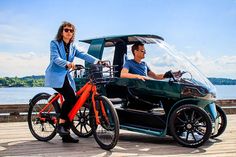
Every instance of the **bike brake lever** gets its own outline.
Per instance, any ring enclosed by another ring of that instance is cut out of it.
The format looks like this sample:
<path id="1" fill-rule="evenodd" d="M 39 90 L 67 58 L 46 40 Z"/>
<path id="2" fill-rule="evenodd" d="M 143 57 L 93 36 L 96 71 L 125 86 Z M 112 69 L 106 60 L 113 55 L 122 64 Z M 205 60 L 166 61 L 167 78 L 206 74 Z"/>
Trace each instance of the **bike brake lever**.
<path id="1" fill-rule="evenodd" d="M 80 70 L 86 68 L 82 65 L 75 65 L 76 69 L 75 67 L 75 70 Z"/>

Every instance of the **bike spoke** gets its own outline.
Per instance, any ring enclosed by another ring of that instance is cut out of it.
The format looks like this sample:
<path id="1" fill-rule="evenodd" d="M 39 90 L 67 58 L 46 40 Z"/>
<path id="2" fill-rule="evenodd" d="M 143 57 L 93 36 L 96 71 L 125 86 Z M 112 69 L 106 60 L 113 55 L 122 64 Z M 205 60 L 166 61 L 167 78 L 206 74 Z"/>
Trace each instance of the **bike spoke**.
<path id="1" fill-rule="evenodd" d="M 193 131 L 191 131 L 191 134 L 194 139 L 195 143 L 197 141 Z"/>
<path id="2" fill-rule="evenodd" d="M 187 122 L 183 120 L 179 117 L 177 117 L 178 120 L 183 123 L 185 123 Z"/>
<path id="3" fill-rule="evenodd" d="M 187 130 L 186 141 L 188 141 L 189 134 L 189 130 L 188 132 Z"/>
<path id="4" fill-rule="evenodd" d="M 86 114 L 86 107 L 84 107 L 83 115 L 85 118 Z"/>
<path id="5" fill-rule="evenodd" d="M 82 129 L 83 125 L 81 123 L 80 128 L 80 132 L 82 132 Z"/>
<path id="6" fill-rule="evenodd" d="M 79 120 L 78 123 L 75 127 L 77 128 L 81 123 Z"/>
<path id="7" fill-rule="evenodd" d="M 191 117 L 191 121 L 195 120 L 194 119 L 195 111 L 193 110 Z"/>
<path id="8" fill-rule="evenodd" d="M 184 115 L 186 120 L 188 120 L 188 117 L 185 111 L 183 111 Z"/>
<path id="9" fill-rule="evenodd" d="M 199 118 L 195 119 L 194 124 L 202 119 L 201 115 Z"/>
<path id="10" fill-rule="evenodd" d="M 196 128 L 203 127 L 205 128 L 206 126 L 206 124 L 197 124 L 199 125 L 194 125 Z"/>
<path id="11" fill-rule="evenodd" d="M 88 133 L 88 130 L 85 124 L 84 127 L 87 133 Z"/>
<path id="12" fill-rule="evenodd" d="M 193 130 L 196 131 L 198 134 L 203 136 L 204 134 L 204 133 L 197 129 Z"/>

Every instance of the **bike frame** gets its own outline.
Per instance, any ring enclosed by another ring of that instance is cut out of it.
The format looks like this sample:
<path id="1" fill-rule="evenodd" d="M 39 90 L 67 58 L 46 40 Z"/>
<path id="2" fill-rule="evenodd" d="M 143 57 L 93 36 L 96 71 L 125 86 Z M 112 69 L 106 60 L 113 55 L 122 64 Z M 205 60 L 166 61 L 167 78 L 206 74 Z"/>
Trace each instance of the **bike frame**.
<path id="1" fill-rule="evenodd" d="M 89 98 L 92 93 L 92 103 L 95 116 L 97 126 L 98 124 L 99 126 L 100 122 L 98 115 L 98 110 L 97 112 L 95 97 L 98 96 L 97 89 L 96 85 L 95 85 L 90 81 L 86 83 L 81 89 L 76 92 L 76 96 L 80 96 L 78 100 L 76 102 L 74 106 L 68 115 L 70 121 L 72 121 L 80 108 L 82 107 Z M 47 112 L 51 112 L 53 108 L 53 106 L 49 106 L 55 101 L 58 101 L 59 99 L 60 105 L 62 105 L 64 101 L 63 96 L 59 93 L 49 101 L 43 108 L 39 113 L 40 116 L 47 108 L 49 108 Z M 102 113 L 105 118 L 107 122 L 109 122 L 107 114 L 106 114 L 104 105 L 102 101 L 100 101 L 99 104 L 101 108 Z"/>

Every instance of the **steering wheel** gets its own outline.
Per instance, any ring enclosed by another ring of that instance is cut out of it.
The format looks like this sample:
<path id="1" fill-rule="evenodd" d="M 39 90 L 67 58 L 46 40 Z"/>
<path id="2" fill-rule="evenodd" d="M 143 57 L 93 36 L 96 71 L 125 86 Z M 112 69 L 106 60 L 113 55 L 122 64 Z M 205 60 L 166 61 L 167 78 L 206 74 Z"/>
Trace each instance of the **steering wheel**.
<path id="1" fill-rule="evenodd" d="M 189 80 L 191 81 L 192 79 L 192 74 L 190 72 L 186 71 L 179 71 L 181 70 L 174 72 L 173 73 L 170 69 L 170 71 L 167 71 L 164 75 L 163 77 L 165 78 L 169 78 L 174 80 L 172 81 L 179 82 Z M 185 74 L 189 74 L 190 75 L 190 79 L 185 78 L 181 78 L 183 77 L 181 76 Z"/>

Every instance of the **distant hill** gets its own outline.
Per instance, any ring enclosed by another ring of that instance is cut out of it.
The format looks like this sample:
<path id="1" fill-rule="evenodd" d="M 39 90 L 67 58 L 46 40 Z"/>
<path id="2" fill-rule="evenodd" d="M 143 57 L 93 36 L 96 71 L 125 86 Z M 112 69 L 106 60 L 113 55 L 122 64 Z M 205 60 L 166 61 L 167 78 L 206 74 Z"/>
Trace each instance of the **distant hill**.
<path id="1" fill-rule="evenodd" d="M 26 76 L 21 78 L 24 79 L 32 79 L 30 78 L 35 79 L 44 79 L 46 77 L 43 75 L 34 75 L 30 76 Z"/>
<path id="2" fill-rule="evenodd" d="M 236 85 L 236 80 L 235 79 L 221 78 L 207 78 L 215 85 Z"/>
<path id="3" fill-rule="evenodd" d="M 0 78 L 0 87 L 43 87 L 44 85 L 44 79 L 45 79 L 44 75 L 34 75 L 30 76 L 26 76 L 21 78 L 15 77 L 6 77 Z M 214 85 L 236 85 L 236 79 L 220 78 L 210 78 L 212 77 L 208 78 Z"/>

